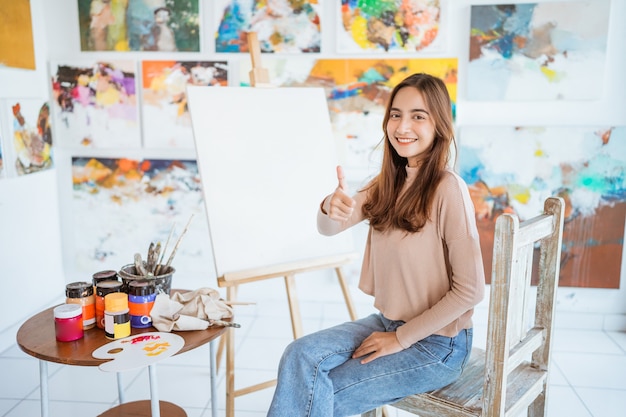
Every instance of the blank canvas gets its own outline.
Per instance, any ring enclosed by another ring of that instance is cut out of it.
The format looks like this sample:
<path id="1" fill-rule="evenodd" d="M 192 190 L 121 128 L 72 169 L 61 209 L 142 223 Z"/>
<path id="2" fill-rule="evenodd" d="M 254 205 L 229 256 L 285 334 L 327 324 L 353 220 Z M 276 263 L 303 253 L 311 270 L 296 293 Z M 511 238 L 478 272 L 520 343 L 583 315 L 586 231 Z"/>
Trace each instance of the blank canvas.
<path id="1" fill-rule="evenodd" d="M 188 86 L 187 91 L 199 167 L 204 195 L 217 276 L 222 276 L 226 273 L 345 254 L 353 252 L 353 242 L 349 231 L 329 238 L 317 232 L 316 215 L 322 199 L 336 188 L 336 150 L 323 88 L 259 88 L 237 87 L 215 88 L 200 86 Z"/>

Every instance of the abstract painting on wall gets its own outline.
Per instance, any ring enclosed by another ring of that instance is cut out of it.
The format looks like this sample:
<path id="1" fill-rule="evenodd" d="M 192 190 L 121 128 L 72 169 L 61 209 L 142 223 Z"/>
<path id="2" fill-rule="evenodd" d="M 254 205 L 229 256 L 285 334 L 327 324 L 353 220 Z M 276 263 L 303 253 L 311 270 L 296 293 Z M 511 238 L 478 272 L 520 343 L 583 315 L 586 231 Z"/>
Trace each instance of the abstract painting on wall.
<path id="1" fill-rule="evenodd" d="M 522 221 L 542 212 L 544 200 L 550 196 L 561 196 L 566 202 L 560 286 L 603 288 L 619 288 L 626 213 L 626 127 L 467 127 L 460 129 L 459 171 L 469 186 L 476 211 L 487 278 L 490 278 L 495 220 L 499 214 L 509 212 L 517 214 Z"/>
<path id="2" fill-rule="evenodd" d="M 471 5 L 470 59 L 467 80 L 469 100 L 588 100 L 602 98 L 603 91 L 610 4 L 609 0 L 514 4 Z"/>
<path id="3" fill-rule="evenodd" d="M 456 108 L 458 63 L 456 58 L 416 59 L 316 59 L 297 58 L 283 59 L 269 57 L 263 61 L 263 66 L 267 67 L 272 85 L 295 87 L 317 87 L 325 90 L 332 127 L 339 150 L 340 157 L 344 160 L 345 169 L 348 179 L 358 181 L 365 180 L 379 170 L 381 153 L 379 145 L 383 137 L 382 124 L 386 102 L 393 87 L 407 76 L 417 72 L 426 72 L 443 79 L 451 96 L 454 115 Z M 240 69 L 240 80 L 247 79 L 251 66 L 242 62 Z"/>
<path id="4" fill-rule="evenodd" d="M 106 269 L 118 270 L 124 265 L 133 263 L 134 253 L 146 254 L 150 242 L 161 242 L 168 257 L 187 223 L 191 222 L 172 262 L 177 274 L 188 272 L 210 272 L 212 263 L 208 230 L 200 179 L 196 162 L 191 160 L 138 159 L 121 158 L 72 157 L 72 179 L 73 183 L 71 228 L 75 268 L 89 276 L 94 272 Z"/>
<path id="5" fill-rule="evenodd" d="M 50 169 L 53 165 L 53 145 L 49 103 L 44 99 L 23 99 L 8 101 L 10 104 L 9 127 L 13 146 L 12 153 L 15 157 L 15 169 L 18 175 L 23 175 Z"/>
<path id="6" fill-rule="evenodd" d="M 30 0 L 14 0 L 2 2 L 0 6 L 0 66 L 19 68 L 32 70 L 36 69 L 33 34 L 32 29 Z"/>
<path id="7" fill-rule="evenodd" d="M 129 51 L 200 52 L 199 0 L 188 0 L 78 0 L 78 8 L 81 51 Z"/>
<path id="8" fill-rule="evenodd" d="M 256 32 L 261 52 L 288 53 L 309 53 L 320 52 L 321 46 L 321 26 L 320 17 L 323 0 L 302 0 L 298 1 L 286 0 L 267 1 L 263 0 L 214 0 L 214 13 L 216 21 L 215 48 L 216 52 L 248 52 L 247 33 Z"/>
<path id="9" fill-rule="evenodd" d="M 59 139 L 59 144 L 76 147 L 111 148 L 119 147 L 128 148 L 137 148 L 141 146 L 135 76 L 136 70 L 134 61 L 101 61 L 82 63 L 51 63 L 54 127 Z"/>
<path id="10" fill-rule="evenodd" d="M 226 61 L 142 61 L 142 90 L 143 106 L 142 104 L 144 146 L 152 148 L 179 148 L 194 149 L 194 139 L 190 116 L 187 103 L 186 90 L 187 85 L 216 86 L 228 86 L 228 66 Z"/>
<path id="11" fill-rule="evenodd" d="M 337 37 L 337 50 L 342 53 L 385 52 L 439 52 L 445 49 L 445 37 L 442 23 L 444 20 L 447 0 L 416 0 L 392 1 L 366 0 L 362 1 L 350 0 L 342 0 L 340 4 L 336 4 L 338 18 Z"/>

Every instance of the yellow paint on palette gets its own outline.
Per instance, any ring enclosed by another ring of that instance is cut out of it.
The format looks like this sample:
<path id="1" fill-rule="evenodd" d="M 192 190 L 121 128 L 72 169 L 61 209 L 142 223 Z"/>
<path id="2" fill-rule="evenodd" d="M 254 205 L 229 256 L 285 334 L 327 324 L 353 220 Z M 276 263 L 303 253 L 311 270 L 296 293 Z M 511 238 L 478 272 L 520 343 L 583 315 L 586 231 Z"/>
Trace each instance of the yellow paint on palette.
<path id="1" fill-rule="evenodd" d="M 5 66 L 32 70 L 36 69 L 35 60 L 30 5 L 30 0 L 13 0 L 9 1 L 2 1 L 0 5 L 0 66 Z"/>

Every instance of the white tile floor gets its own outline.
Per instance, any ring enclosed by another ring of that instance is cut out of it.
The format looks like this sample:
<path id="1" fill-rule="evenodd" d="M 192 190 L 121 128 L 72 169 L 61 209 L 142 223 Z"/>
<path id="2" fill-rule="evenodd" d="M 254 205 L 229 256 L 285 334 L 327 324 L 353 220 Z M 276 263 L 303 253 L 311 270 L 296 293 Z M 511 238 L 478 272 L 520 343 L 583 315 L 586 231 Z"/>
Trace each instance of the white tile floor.
<path id="1" fill-rule="evenodd" d="M 626 332 L 608 332 L 597 330 L 579 330 L 558 323 L 571 323 L 571 320 L 560 320 L 557 313 L 557 328 L 554 342 L 552 375 L 550 383 L 549 417 L 623 417 L 626 413 Z M 280 278 L 241 286 L 239 300 L 256 301 L 255 305 L 236 307 L 236 320 L 243 326 L 236 330 L 236 387 L 240 388 L 273 379 L 281 351 L 292 338 L 284 286 Z M 117 388 L 115 374 L 102 372 L 97 368 L 49 364 L 50 416 L 96 416 L 117 403 Z M 157 365 L 159 398 L 177 404 L 184 408 L 189 417 L 211 417 L 209 381 L 209 345 L 166 359 Z M 12 338 L 7 349 L 0 353 L 0 417 L 35 417 L 40 415 L 39 369 L 37 360 L 23 353 L 14 343 L 16 329 L 0 334 L 0 338 Z M 308 333 L 348 319 L 348 315 L 338 284 L 331 276 L 308 276 L 304 274 L 296 278 L 301 305 L 304 329 Z M 271 388 L 236 398 L 236 417 L 264 417 L 273 392 Z M 148 371 L 122 373 L 127 402 L 149 398 Z M 484 346 L 486 311 L 486 302 L 476 310 L 475 345 Z M 352 292 L 358 313 L 361 317 L 373 311 L 370 299 L 353 288 Z M 223 371 L 218 376 L 218 414 L 223 417 L 225 398 Z M 392 408 L 391 416 L 402 417 L 407 415 Z M 184 288 L 197 288 L 205 284 L 198 285 L 185 283 Z"/>

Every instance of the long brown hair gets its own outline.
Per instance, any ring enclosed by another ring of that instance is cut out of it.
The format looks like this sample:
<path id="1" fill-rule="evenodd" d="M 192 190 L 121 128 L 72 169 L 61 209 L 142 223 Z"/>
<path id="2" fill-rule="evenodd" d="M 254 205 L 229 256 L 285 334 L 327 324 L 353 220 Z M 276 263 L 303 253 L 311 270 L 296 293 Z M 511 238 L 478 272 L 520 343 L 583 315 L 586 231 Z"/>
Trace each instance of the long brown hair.
<path id="1" fill-rule="evenodd" d="M 382 231 L 394 228 L 404 229 L 408 232 L 417 232 L 423 227 L 429 218 L 430 212 L 436 189 L 443 176 L 450 158 L 452 145 L 456 146 L 453 127 L 451 101 L 446 87 L 442 79 L 423 73 L 416 73 L 406 78 L 394 87 L 388 101 L 383 122 L 384 147 L 381 171 L 367 187 L 369 195 L 363 205 L 363 213 L 375 230 Z M 431 147 L 419 168 L 419 174 L 408 190 L 399 198 L 403 186 L 406 180 L 406 172 L 407 158 L 399 156 L 389 141 L 386 127 L 389 119 L 391 106 L 398 91 L 403 88 L 414 88 L 421 92 L 435 126 L 435 138 Z"/>

